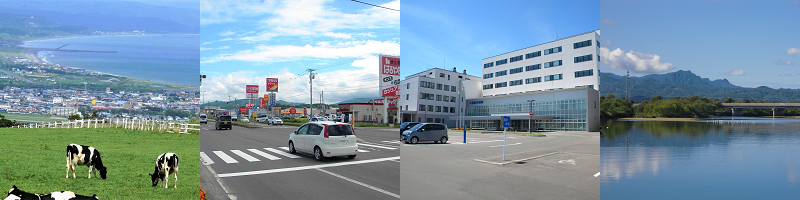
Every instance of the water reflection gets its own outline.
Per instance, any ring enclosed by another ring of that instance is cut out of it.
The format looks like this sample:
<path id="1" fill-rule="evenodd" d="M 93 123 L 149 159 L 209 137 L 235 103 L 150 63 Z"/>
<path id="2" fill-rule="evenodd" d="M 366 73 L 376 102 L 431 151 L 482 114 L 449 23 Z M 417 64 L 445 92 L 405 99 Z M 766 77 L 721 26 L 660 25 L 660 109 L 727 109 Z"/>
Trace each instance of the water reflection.
<path id="1" fill-rule="evenodd" d="M 783 199 L 789 197 L 800 198 L 800 119 L 786 119 L 766 120 L 758 118 L 738 118 L 729 120 L 714 119 L 692 122 L 635 121 L 602 121 L 601 150 L 601 193 L 603 199 L 633 199 L 732 198 Z"/>

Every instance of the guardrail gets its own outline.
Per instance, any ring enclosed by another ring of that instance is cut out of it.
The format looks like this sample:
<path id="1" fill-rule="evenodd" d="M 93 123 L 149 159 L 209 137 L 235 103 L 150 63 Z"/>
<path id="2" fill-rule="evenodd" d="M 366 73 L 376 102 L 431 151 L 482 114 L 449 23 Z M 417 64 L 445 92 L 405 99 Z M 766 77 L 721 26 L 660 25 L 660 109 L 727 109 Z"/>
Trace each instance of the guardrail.
<path id="1" fill-rule="evenodd" d="M 192 124 L 184 121 L 153 120 L 147 119 L 110 118 L 108 119 L 95 119 L 73 120 L 57 122 L 53 122 L 31 123 L 17 126 L 14 128 L 118 128 L 136 130 L 141 130 L 165 132 L 189 133 L 190 130 L 200 131 L 200 124 Z"/>

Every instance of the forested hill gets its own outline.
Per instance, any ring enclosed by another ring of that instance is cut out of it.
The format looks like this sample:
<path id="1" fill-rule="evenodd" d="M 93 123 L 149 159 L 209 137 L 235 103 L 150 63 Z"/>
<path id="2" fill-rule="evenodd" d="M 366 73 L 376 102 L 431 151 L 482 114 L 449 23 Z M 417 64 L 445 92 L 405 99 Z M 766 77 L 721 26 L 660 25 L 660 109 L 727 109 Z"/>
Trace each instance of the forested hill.
<path id="1" fill-rule="evenodd" d="M 680 71 L 663 74 L 655 74 L 630 78 L 630 99 L 639 102 L 644 100 L 648 100 L 652 97 L 659 95 L 665 98 L 697 96 L 712 99 L 724 99 L 728 97 L 732 98 L 737 101 L 745 99 L 781 102 L 796 102 L 800 101 L 800 91 L 795 89 L 775 89 L 763 86 L 756 88 L 746 88 L 734 85 L 725 79 L 717 80 L 711 80 L 696 75 L 690 71 L 684 71 Z M 625 76 L 620 76 L 610 73 L 600 73 L 600 89 L 601 95 L 613 94 L 618 97 L 625 97 L 626 80 Z"/>

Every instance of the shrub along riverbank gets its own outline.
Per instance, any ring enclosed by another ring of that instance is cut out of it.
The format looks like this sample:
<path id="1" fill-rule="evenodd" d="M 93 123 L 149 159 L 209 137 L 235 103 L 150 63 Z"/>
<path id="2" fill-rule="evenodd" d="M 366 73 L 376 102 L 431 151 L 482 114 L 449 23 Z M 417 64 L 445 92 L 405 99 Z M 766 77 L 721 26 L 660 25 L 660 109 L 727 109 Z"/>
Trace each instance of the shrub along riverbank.
<path id="1" fill-rule="evenodd" d="M 610 94 L 606 96 L 601 96 L 601 119 L 611 119 L 635 117 L 640 118 L 703 118 L 717 116 L 731 116 L 731 110 L 722 107 L 722 103 L 775 103 L 758 100 L 752 100 L 747 99 L 736 101 L 730 98 L 721 101 L 717 99 L 711 100 L 697 96 L 685 97 L 676 97 L 672 99 L 664 99 L 659 96 L 653 97 L 650 101 L 645 100 L 637 104 L 633 102 L 618 98 Z M 772 116 L 772 110 L 768 109 L 756 109 L 748 108 L 743 111 L 743 116 Z M 796 116 L 800 115 L 800 109 L 787 109 L 783 114 L 787 116 Z"/>

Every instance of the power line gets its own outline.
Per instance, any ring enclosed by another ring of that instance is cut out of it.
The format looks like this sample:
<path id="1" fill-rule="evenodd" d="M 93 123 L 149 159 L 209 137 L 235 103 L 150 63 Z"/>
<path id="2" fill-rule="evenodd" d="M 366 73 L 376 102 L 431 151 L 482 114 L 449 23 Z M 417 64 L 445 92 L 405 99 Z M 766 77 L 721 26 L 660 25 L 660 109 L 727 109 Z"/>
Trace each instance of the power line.
<path id="1" fill-rule="evenodd" d="M 386 9 L 396 11 L 400 11 L 400 10 L 384 7 L 372 4 L 359 1 L 355 0 L 350 0 L 352 1 L 368 5 L 372 6 Z"/>

